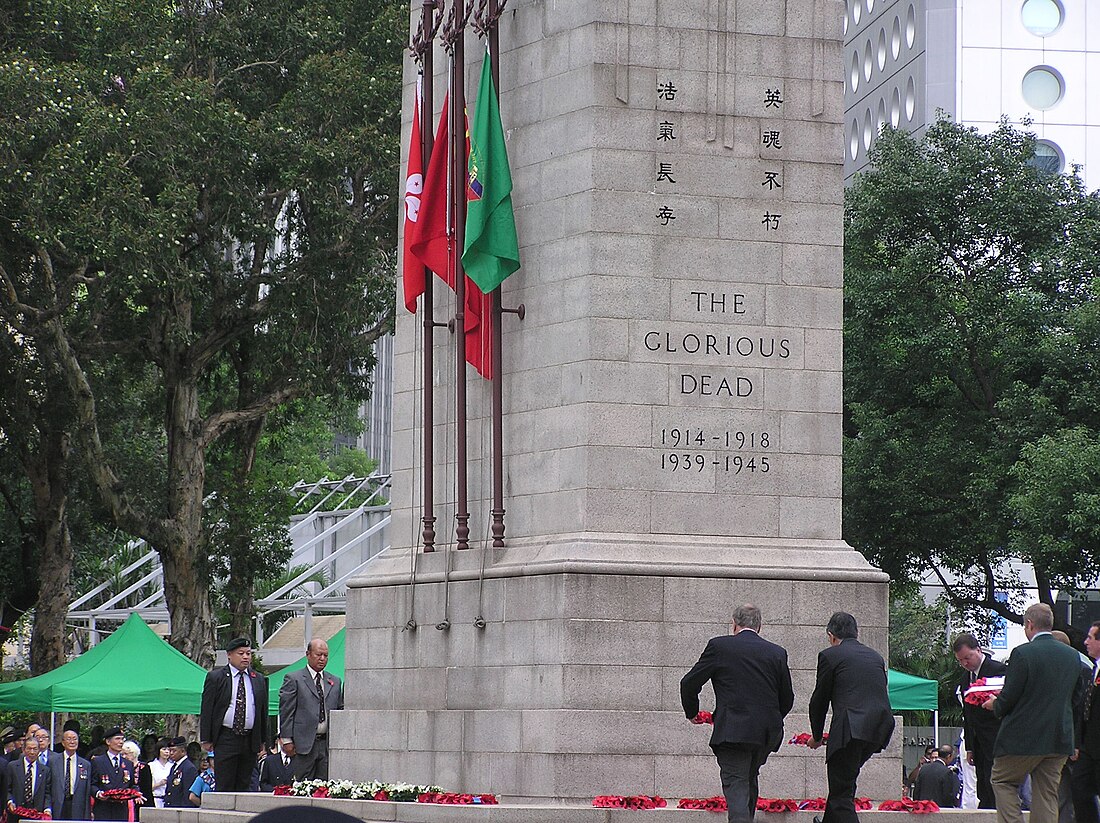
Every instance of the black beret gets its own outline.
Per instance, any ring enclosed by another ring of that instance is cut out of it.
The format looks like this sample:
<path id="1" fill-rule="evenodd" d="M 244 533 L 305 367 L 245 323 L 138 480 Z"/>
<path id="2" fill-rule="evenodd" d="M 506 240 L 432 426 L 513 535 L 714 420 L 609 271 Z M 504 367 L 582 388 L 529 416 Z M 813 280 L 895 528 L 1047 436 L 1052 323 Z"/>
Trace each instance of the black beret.
<path id="1" fill-rule="evenodd" d="M 239 637 L 231 640 L 226 647 L 226 651 L 230 652 L 243 647 L 251 647 L 251 642 L 249 638 L 245 637 Z"/>
<path id="2" fill-rule="evenodd" d="M 156 750 L 158 751 L 161 749 L 173 746 L 172 738 L 163 737 L 157 740 L 156 745 Z"/>
<path id="3" fill-rule="evenodd" d="M 116 726 L 107 729 L 104 733 L 104 739 L 105 741 L 113 737 L 120 736 L 124 736 L 121 728 Z"/>
<path id="4" fill-rule="evenodd" d="M 179 736 L 168 739 L 168 745 L 175 747 L 186 747 L 187 743 L 186 738 Z"/>

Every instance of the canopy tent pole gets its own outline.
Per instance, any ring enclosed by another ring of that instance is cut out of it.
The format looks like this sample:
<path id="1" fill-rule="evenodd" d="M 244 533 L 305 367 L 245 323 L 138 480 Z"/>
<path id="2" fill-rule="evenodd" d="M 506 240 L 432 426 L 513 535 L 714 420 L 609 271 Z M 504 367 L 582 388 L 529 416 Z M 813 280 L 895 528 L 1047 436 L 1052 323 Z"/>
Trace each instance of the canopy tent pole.
<path id="1" fill-rule="evenodd" d="M 940 744 L 939 737 L 939 713 L 938 708 L 933 711 L 933 723 L 934 745 L 938 748 Z"/>

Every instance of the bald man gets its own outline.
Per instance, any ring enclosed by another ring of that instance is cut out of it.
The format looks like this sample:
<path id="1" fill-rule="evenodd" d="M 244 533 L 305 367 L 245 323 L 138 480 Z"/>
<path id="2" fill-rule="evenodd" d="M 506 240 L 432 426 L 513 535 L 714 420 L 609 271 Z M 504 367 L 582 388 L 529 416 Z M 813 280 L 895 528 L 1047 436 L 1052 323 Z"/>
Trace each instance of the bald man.
<path id="1" fill-rule="evenodd" d="M 324 670 L 329 656 L 328 644 L 320 638 L 312 638 L 306 646 L 307 667 L 290 673 L 285 678 L 279 694 L 279 737 L 293 740 L 295 778 L 328 780 L 328 734 L 331 712 L 343 709 L 343 691 L 341 679 Z"/>

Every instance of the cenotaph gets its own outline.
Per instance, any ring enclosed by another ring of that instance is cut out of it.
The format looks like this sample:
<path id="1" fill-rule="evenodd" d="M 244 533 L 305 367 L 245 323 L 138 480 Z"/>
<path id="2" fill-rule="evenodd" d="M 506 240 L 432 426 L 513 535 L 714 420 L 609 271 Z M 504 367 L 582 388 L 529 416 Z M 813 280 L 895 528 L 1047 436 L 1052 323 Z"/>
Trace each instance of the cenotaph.
<path id="1" fill-rule="evenodd" d="M 763 609 L 765 636 L 789 649 L 797 703 L 787 722 L 787 736 L 809 730 L 805 712 L 829 614 L 840 608 L 856 614 L 864 641 L 886 653 L 888 579 L 841 539 L 842 233 L 842 0 L 510 0 L 500 23 L 501 108 L 511 162 L 523 267 L 503 285 L 505 305 L 525 304 L 526 319 L 506 316 L 503 329 L 506 548 L 494 550 L 488 540 L 488 390 L 471 371 L 471 550 L 453 552 L 453 465 L 443 465 L 453 443 L 453 343 L 437 337 L 435 395 L 439 551 L 420 551 L 419 320 L 399 306 L 395 366 L 392 546 L 348 587 L 346 706 L 331 726 L 332 774 L 434 784 L 456 791 L 495 792 L 506 801 L 588 804 L 595 794 L 713 795 L 721 792 L 707 728 L 688 724 L 680 708 L 678 683 L 711 636 L 726 632 L 732 607 L 750 601 Z M 824 753 L 785 745 L 761 773 L 764 796 L 811 797 L 825 794 Z M 890 749 L 865 767 L 860 794 L 896 798 L 900 769 L 900 728 Z M 473 89 L 484 48 L 468 33 L 468 89 Z M 437 320 L 453 313 L 453 294 L 439 286 L 434 306 Z M 446 61 L 437 49 L 436 104 L 442 103 Z M 408 67 L 406 100 L 411 104 L 415 76 Z"/>

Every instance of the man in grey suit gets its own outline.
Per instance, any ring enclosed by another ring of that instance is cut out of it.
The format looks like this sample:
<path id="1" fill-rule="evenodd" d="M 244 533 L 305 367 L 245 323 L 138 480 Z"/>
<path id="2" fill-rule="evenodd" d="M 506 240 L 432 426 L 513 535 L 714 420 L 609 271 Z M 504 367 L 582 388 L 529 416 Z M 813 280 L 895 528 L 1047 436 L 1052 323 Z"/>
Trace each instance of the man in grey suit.
<path id="1" fill-rule="evenodd" d="M 1001 721 L 994 748 L 994 760 L 991 778 L 999 823 L 1023 823 L 1018 789 L 1027 776 L 1031 777 L 1032 795 L 1030 818 L 1031 823 L 1057 823 L 1059 816 L 1059 786 L 1063 765 L 1077 750 L 1080 729 L 1076 727 L 1074 712 L 1082 703 L 1088 680 L 1082 682 L 1080 656 L 1072 648 L 1059 642 L 1052 636 L 1053 612 L 1047 604 L 1031 605 L 1024 613 L 1024 632 L 1029 642 L 1015 648 L 1010 657 L 1004 685 L 999 695 L 988 699 L 982 707 L 994 713 Z"/>
<path id="2" fill-rule="evenodd" d="M 309 640 L 306 650 L 307 667 L 286 675 L 279 694 L 279 728 L 281 737 L 293 740 L 295 776 L 298 780 L 311 779 L 328 780 L 328 733 L 331 711 L 343 709 L 343 688 L 339 678 L 324 671 L 329 653 L 327 642 L 318 638 Z"/>
<path id="3" fill-rule="evenodd" d="M 50 765 L 53 794 L 52 808 L 55 820 L 87 820 L 91 818 L 90 806 L 91 762 L 78 755 L 79 737 L 75 730 L 67 730 L 62 734 L 61 741 L 63 750 Z"/>

